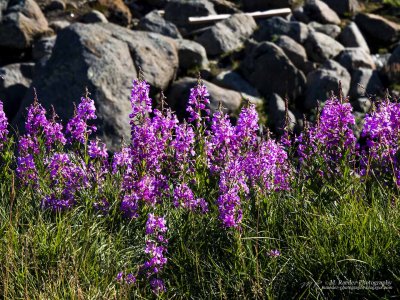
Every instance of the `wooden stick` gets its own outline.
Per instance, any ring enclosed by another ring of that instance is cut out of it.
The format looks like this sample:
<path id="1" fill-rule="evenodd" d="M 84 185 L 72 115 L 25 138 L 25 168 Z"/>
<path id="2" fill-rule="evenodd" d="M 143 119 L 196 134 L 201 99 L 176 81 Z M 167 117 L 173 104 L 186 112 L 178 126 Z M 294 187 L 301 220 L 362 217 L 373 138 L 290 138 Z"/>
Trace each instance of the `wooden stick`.
<path id="1" fill-rule="evenodd" d="M 256 19 L 261 18 L 265 18 L 275 16 L 287 15 L 291 13 L 291 9 L 289 8 L 284 8 L 280 9 L 276 9 L 264 11 L 260 11 L 248 13 L 243 13 L 246 15 L 252 16 Z M 232 14 L 221 14 L 219 15 L 213 15 L 198 17 L 189 17 L 189 23 L 192 24 L 203 24 L 210 23 L 222 20 L 229 18 Z"/>

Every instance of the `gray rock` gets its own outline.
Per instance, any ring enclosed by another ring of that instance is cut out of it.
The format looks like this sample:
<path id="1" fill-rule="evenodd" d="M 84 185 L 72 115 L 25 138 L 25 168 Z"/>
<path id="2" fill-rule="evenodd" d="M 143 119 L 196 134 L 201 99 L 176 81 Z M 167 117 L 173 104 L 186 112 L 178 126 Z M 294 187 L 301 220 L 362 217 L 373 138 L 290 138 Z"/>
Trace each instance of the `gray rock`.
<path id="1" fill-rule="evenodd" d="M 310 30 L 307 25 L 299 22 L 290 22 L 280 17 L 273 17 L 260 23 L 258 30 L 254 34 L 254 39 L 259 42 L 266 41 L 271 41 L 280 35 L 286 35 L 290 37 L 300 44 L 302 44 L 307 40 Z"/>
<path id="2" fill-rule="evenodd" d="M 208 55 L 215 56 L 238 49 L 242 46 L 244 41 L 252 35 L 257 26 L 252 16 L 241 14 L 236 14 L 226 19 L 219 22 L 202 33 L 194 40 L 204 46 Z"/>
<path id="3" fill-rule="evenodd" d="M 335 39 L 338 37 L 341 32 L 341 28 L 337 25 L 331 24 L 321 24 L 317 22 L 313 21 L 308 24 L 308 26 L 318 32 L 324 33 L 325 34 Z"/>
<path id="4" fill-rule="evenodd" d="M 129 26 L 132 20 L 132 16 L 130 10 L 123 0 L 92 0 L 92 6 L 103 13 L 109 21 L 123 26 Z"/>
<path id="5" fill-rule="evenodd" d="M 142 32 L 137 32 L 109 23 L 86 24 L 76 23 L 59 32 L 51 58 L 40 73 L 35 78 L 32 85 L 36 87 L 40 101 L 47 109 L 53 104 L 57 113 L 64 122 L 73 115 L 73 107 L 72 102 L 78 102 L 86 86 L 95 102 L 98 118 L 96 122 L 98 129 L 98 136 L 104 140 L 112 151 L 120 147 L 121 138 L 128 139 L 130 135 L 129 114 L 131 110 L 129 99 L 132 79 L 137 78 L 137 71 L 136 66 L 142 66 L 144 73 L 144 77 L 152 84 L 160 88 L 165 88 L 171 82 L 178 63 L 177 54 L 172 40 L 157 34 Z M 21 125 L 25 107 L 32 102 L 32 97 L 26 97 L 16 119 L 16 124 Z M 155 81 L 154 77 L 159 78 L 163 81 Z M 152 68 L 146 67 L 152 64 Z"/>
<path id="6" fill-rule="evenodd" d="M 317 0 L 308 0 L 304 6 L 304 12 L 308 17 L 311 20 L 316 21 L 323 24 L 334 24 L 339 25 L 341 21 L 339 17 L 334 10 L 333 10 L 325 3 L 321 1 Z"/>
<path id="7" fill-rule="evenodd" d="M 348 95 L 350 87 L 350 83 L 351 79 L 349 72 L 337 62 L 330 60 L 324 64 L 321 68 L 309 73 L 307 76 L 307 85 L 305 97 L 304 106 L 307 109 L 314 109 L 317 105 L 317 101 L 324 102 L 329 99 L 332 91 L 337 94 L 339 85 L 339 81 L 341 82 L 342 92 L 344 96 Z"/>
<path id="8" fill-rule="evenodd" d="M 244 10 L 247 11 L 251 11 L 266 10 L 274 8 L 280 8 L 291 7 L 294 3 L 296 1 L 290 0 L 243 0 L 242 2 Z"/>
<path id="9" fill-rule="evenodd" d="M 361 48 L 346 48 L 337 56 L 336 60 L 350 72 L 359 68 L 366 68 L 375 69 L 375 65 L 373 60 L 371 56 Z"/>
<path id="10" fill-rule="evenodd" d="M 399 44 L 390 56 L 385 67 L 385 72 L 388 76 L 389 80 L 393 83 L 399 83 L 400 81 L 400 44 Z"/>
<path id="11" fill-rule="evenodd" d="M 219 14 L 233 14 L 242 12 L 238 8 L 236 4 L 230 1 L 224 0 L 210 0 L 213 4 L 216 12 Z"/>
<path id="12" fill-rule="evenodd" d="M 384 54 L 372 54 L 371 57 L 374 62 L 377 71 L 380 71 L 385 68 L 391 55 L 390 53 L 386 53 Z"/>
<path id="13" fill-rule="evenodd" d="M 144 76 L 151 86 L 157 89 L 165 90 L 175 78 L 179 63 L 177 50 L 175 40 L 159 34 L 141 31 L 133 31 L 111 23 L 100 24 L 101 27 L 108 30 L 113 37 L 124 42 L 128 45 L 134 64 L 138 70 L 139 66 L 143 71 Z"/>
<path id="14" fill-rule="evenodd" d="M 305 43 L 305 48 L 307 52 L 308 57 L 312 60 L 316 62 L 323 62 L 339 54 L 344 48 L 341 44 L 329 36 L 319 32 L 311 31 L 309 36 Z"/>
<path id="15" fill-rule="evenodd" d="M 358 0 L 321 0 L 323 1 L 332 9 L 338 14 L 344 16 L 344 15 L 353 14 L 357 12 L 361 9 L 361 6 Z"/>
<path id="16" fill-rule="evenodd" d="M 271 94 L 276 93 L 283 97 L 287 95 L 291 99 L 295 99 L 303 93 L 306 81 L 304 74 L 296 68 L 285 54 L 281 48 L 270 42 L 264 42 L 247 49 L 247 54 L 241 65 L 241 68 L 246 79 L 267 99 Z"/>
<path id="17" fill-rule="evenodd" d="M 164 18 L 168 21 L 173 23 L 179 27 L 188 27 L 188 18 L 192 16 L 205 16 L 217 14 L 211 1 L 205 0 L 192 0 L 184 1 L 174 0 L 167 3 L 165 7 L 165 13 Z"/>
<path id="18" fill-rule="evenodd" d="M 153 32 L 157 33 L 174 38 L 182 38 L 181 34 L 175 25 L 171 22 L 165 20 L 158 11 L 154 10 L 146 15 L 142 18 L 140 20 L 138 27 L 141 30 Z"/>
<path id="19" fill-rule="evenodd" d="M 307 69 L 307 60 L 308 62 L 307 54 L 303 46 L 288 36 L 282 35 L 275 42 L 276 45 L 280 47 L 295 66 L 300 69 L 303 70 Z"/>
<path id="20" fill-rule="evenodd" d="M 66 5 L 64 1 L 60 0 L 53 0 L 46 6 L 46 10 L 49 11 L 64 10 L 66 9 Z"/>
<path id="21" fill-rule="evenodd" d="M 225 112 L 229 114 L 236 111 L 240 107 L 242 100 L 241 94 L 235 91 L 230 90 L 222 88 L 210 82 L 203 80 L 203 82 L 206 86 L 210 95 L 210 106 L 211 114 L 218 110 L 219 102 L 221 102 Z M 177 114 L 181 118 L 187 116 L 186 110 L 190 89 L 197 85 L 197 79 L 194 78 L 184 77 L 173 83 L 171 87 L 167 96 L 167 101 L 171 107 Z"/>
<path id="22" fill-rule="evenodd" d="M 285 126 L 286 113 L 285 108 L 285 102 L 279 95 L 274 93 L 269 99 L 269 103 L 268 110 L 269 114 L 267 115 L 274 129 L 278 134 L 282 134 L 284 132 Z M 288 125 L 290 130 L 293 131 L 296 125 L 296 119 L 293 113 L 288 109 L 288 117 L 289 121 Z"/>
<path id="23" fill-rule="evenodd" d="M 344 28 L 341 33 L 339 37 L 339 41 L 346 47 L 359 47 L 363 49 L 368 53 L 370 53 L 370 50 L 366 41 L 360 30 L 355 22 L 352 22 Z"/>
<path id="24" fill-rule="evenodd" d="M 70 24 L 70 22 L 63 20 L 56 20 L 58 21 L 53 21 L 49 23 L 49 27 L 54 31 L 57 32 L 69 26 Z"/>
<path id="25" fill-rule="evenodd" d="M 81 22 L 84 23 L 88 24 L 95 23 L 108 23 L 106 16 L 99 11 L 95 10 L 93 10 L 83 15 L 80 19 Z"/>
<path id="26" fill-rule="evenodd" d="M 370 111 L 372 105 L 371 100 L 365 97 L 361 97 L 363 98 L 359 98 L 354 101 L 351 102 L 351 103 L 353 107 L 356 112 L 367 113 Z"/>
<path id="27" fill-rule="evenodd" d="M 3 102 L 4 106 L 4 110 L 9 120 L 12 120 L 19 109 L 23 98 L 25 95 L 31 83 L 33 75 L 34 65 L 33 63 L 17 63 L 15 64 L 7 65 L 1 68 L 0 69 L 0 74 L 2 78 L 0 78 L 0 98 Z"/>
<path id="28" fill-rule="evenodd" d="M 382 93 L 384 90 L 384 88 L 378 74 L 378 72 L 371 69 L 360 68 L 353 71 L 352 74 L 351 86 L 349 96 L 354 99 L 361 97 L 367 96 L 367 97 L 378 94 Z"/>
<path id="29" fill-rule="evenodd" d="M 202 69 L 207 67 L 209 63 L 206 53 L 206 51 L 204 47 L 198 43 L 190 40 L 182 39 L 178 39 L 176 42 L 178 50 L 179 62 L 179 68 L 182 70 L 187 70 L 198 67 Z"/>
<path id="30" fill-rule="evenodd" d="M 36 63 L 37 63 L 37 67 L 41 67 L 45 65 L 49 59 L 50 57 L 55 44 L 56 38 L 56 36 L 53 36 L 49 37 L 44 37 L 36 41 L 33 45 L 32 52 L 32 56 Z"/>
<path id="31" fill-rule="evenodd" d="M 39 7 L 34 0 L 28 0 L 18 3 L 15 4 L 8 7 L 0 25 L 0 46 L 18 49 L 24 49 L 30 47 L 34 39 L 38 36 L 45 33 L 49 30 L 47 21 Z"/>
<path id="32" fill-rule="evenodd" d="M 254 87 L 249 84 L 249 82 L 244 79 L 239 73 L 235 71 L 230 70 L 228 71 L 224 71 L 220 73 L 214 78 L 213 83 L 221 87 L 233 90 L 240 92 L 243 98 L 247 99 L 251 102 L 259 105 L 263 102 L 259 93 Z"/>
<path id="33" fill-rule="evenodd" d="M 398 40 L 400 32 L 400 25 L 388 20 L 381 16 L 373 14 L 360 13 L 356 15 L 355 21 L 366 38 L 369 45 L 376 41 L 381 42 L 385 44 L 393 42 Z"/>
<path id="34" fill-rule="evenodd" d="M 295 21 L 306 23 L 309 23 L 310 21 L 309 17 L 305 14 L 303 5 L 298 7 L 292 10 L 292 14 L 291 19 L 290 21 L 296 22 Z"/>
<path id="35" fill-rule="evenodd" d="M 3 14 L 3 12 L 5 12 L 7 8 L 8 4 L 9 1 L 7 0 L 0 0 L 0 22 L 1 22 Z"/>

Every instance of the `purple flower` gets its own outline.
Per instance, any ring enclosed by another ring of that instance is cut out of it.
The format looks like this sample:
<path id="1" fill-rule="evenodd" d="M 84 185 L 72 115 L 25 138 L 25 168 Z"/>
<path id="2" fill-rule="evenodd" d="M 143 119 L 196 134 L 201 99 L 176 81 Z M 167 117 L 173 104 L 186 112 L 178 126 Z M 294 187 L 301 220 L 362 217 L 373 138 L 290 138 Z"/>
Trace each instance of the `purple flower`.
<path id="1" fill-rule="evenodd" d="M 17 167 L 16 171 L 19 178 L 22 182 L 22 183 L 26 185 L 33 184 L 33 185 L 37 184 L 38 178 L 38 176 L 35 161 L 34 163 L 34 158 L 32 154 L 25 154 L 27 155 L 19 156 L 17 159 Z"/>
<path id="2" fill-rule="evenodd" d="M 135 283 L 136 281 L 136 277 L 132 274 L 130 273 L 126 275 L 125 280 L 126 284 L 130 285 Z"/>
<path id="3" fill-rule="evenodd" d="M 131 100 L 130 98 L 132 108 L 132 112 L 129 116 L 131 119 L 131 124 L 133 127 L 138 118 L 144 118 L 148 114 L 152 112 L 152 101 L 149 96 L 150 86 L 145 80 L 134 80 L 132 89 L 131 94 Z"/>
<path id="4" fill-rule="evenodd" d="M 277 257 L 281 255 L 280 251 L 275 249 L 271 250 L 270 250 L 268 254 L 268 256 L 273 257 Z"/>
<path id="5" fill-rule="evenodd" d="M 28 110 L 28 114 L 26 119 L 25 126 L 26 132 L 30 135 L 35 136 L 40 133 L 40 130 L 42 130 L 47 127 L 48 123 L 48 121 L 45 115 L 46 115 L 46 111 L 39 102 L 38 103 L 36 96 L 35 99 L 33 103 L 29 106 Z"/>
<path id="6" fill-rule="evenodd" d="M 103 159 L 107 159 L 108 157 L 107 149 L 105 144 L 100 142 L 96 139 L 97 140 L 92 140 L 89 142 L 88 153 L 90 158 L 94 159 L 99 158 Z"/>
<path id="7" fill-rule="evenodd" d="M 166 290 L 164 282 L 162 279 L 155 278 L 151 278 L 153 279 L 150 279 L 150 285 L 154 293 L 158 294 L 162 292 L 165 292 Z"/>
<path id="8" fill-rule="evenodd" d="M 175 187 L 174 192 L 174 203 L 175 207 L 182 207 L 190 210 L 193 211 L 199 208 L 205 214 L 208 210 L 208 204 L 204 199 L 200 198 L 195 198 L 193 191 L 186 185 L 188 184 L 182 183 L 184 184 L 179 184 Z"/>
<path id="9" fill-rule="evenodd" d="M 88 126 L 87 121 L 96 119 L 97 117 L 95 113 L 95 108 L 94 101 L 87 97 L 82 97 L 74 116 L 68 123 L 66 127 L 66 133 L 69 137 L 68 140 L 71 144 L 74 141 L 84 144 L 88 137 L 91 133 L 96 131 L 98 129 L 94 126 Z"/>
<path id="10" fill-rule="evenodd" d="M 200 127 L 201 115 L 202 110 L 205 114 L 204 119 L 207 120 L 209 119 L 210 111 L 208 107 L 210 104 L 209 98 L 209 94 L 207 89 L 203 82 L 199 79 L 197 86 L 191 89 L 187 108 L 186 110 L 189 114 L 189 122 L 195 122 L 197 127 Z"/>
<path id="11" fill-rule="evenodd" d="M 146 223 L 146 235 L 154 234 L 158 232 L 162 232 L 163 233 L 167 231 L 166 222 L 164 218 L 163 217 L 159 217 L 153 216 L 155 215 L 151 213 L 149 214 L 148 215 L 148 219 Z"/>
<path id="12" fill-rule="evenodd" d="M 4 142 L 6 141 L 8 133 L 7 126 L 8 128 L 8 121 L 3 109 L 3 103 L 0 99 L 0 150 L 2 147 Z"/>

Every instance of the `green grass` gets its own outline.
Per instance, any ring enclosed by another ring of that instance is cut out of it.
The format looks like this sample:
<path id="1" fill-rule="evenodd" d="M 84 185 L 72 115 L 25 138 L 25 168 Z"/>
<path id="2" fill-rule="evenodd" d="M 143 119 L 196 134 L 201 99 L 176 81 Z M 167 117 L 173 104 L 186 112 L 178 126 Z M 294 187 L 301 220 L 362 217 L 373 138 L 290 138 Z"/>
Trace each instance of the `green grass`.
<path id="1" fill-rule="evenodd" d="M 158 297 L 166 299 L 286 299 L 295 298 L 310 299 L 355 298 L 387 299 L 400 294 L 400 203 L 398 191 L 382 185 L 376 180 L 366 183 L 350 176 L 331 182 L 296 179 L 290 192 L 254 195 L 244 203 L 244 223 L 241 231 L 222 229 L 215 209 L 205 216 L 173 209 L 169 203 L 164 204 L 169 230 L 168 262 L 162 275 L 167 285 L 167 292 Z M 69 211 L 56 214 L 39 209 L 40 200 L 36 191 L 18 186 L 11 176 L 3 176 L 0 187 L 0 299 L 143 299 L 156 298 L 144 280 L 130 287 L 118 284 L 114 278 L 119 271 L 134 271 L 144 260 L 144 216 L 130 222 L 121 218 L 118 213 L 118 179 L 107 178 L 106 192 L 112 211 L 107 217 L 94 212 L 91 205 L 94 195 L 92 191 L 82 194 L 79 205 Z M 328 290 L 323 286 L 348 280 L 357 281 L 389 281 L 392 289 Z M 279 249 L 282 256 L 274 258 L 267 255 L 271 249 Z M 215 200 L 216 195 L 210 192 L 207 201 Z"/>

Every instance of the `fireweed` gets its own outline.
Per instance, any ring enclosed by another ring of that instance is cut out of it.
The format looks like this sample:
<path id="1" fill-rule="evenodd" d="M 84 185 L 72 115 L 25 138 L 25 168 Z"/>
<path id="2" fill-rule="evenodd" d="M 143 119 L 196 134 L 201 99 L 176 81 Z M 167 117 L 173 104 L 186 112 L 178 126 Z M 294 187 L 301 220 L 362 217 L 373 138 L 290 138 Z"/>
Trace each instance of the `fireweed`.
<path id="1" fill-rule="evenodd" d="M 16 173 L 22 186 L 35 187 L 41 198 L 41 208 L 57 211 L 73 208 L 80 201 L 82 193 L 91 193 L 94 197 L 90 203 L 96 212 L 107 214 L 111 207 L 115 207 L 120 216 L 132 222 L 147 219 L 143 233 L 143 262 L 129 266 L 130 272 L 120 272 L 116 277 L 118 282 L 130 285 L 146 281 L 155 293 L 165 292 L 166 288 L 162 273 L 167 263 L 168 230 L 167 226 L 168 208 L 179 210 L 183 214 L 218 214 L 221 226 L 228 230 L 239 230 L 246 220 L 245 213 L 254 204 L 255 198 L 266 197 L 274 192 L 290 190 L 294 168 L 308 175 L 314 172 L 331 176 L 339 176 L 343 165 L 351 166 L 356 172 L 366 177 L 370 172 L 382 174 L 389 173 L 400 183 L 400 169 L 398 165 L 400 130 L 400 104 L 385 101 L 366 117 L 362 136 L 366 141 L 365 145 L 358 146 L 352 129 L 355 122 L 350 104 L 334 98 L 328 100 L 315 124 L 306 123 L 304 131 L 293 144 L 288 135 L 279 141 L 260 134 L 258 115 L 254 105 L 248 105 L 241 110 L 236 125 L 232 124 L 227 114 L 221 109 L 211 116 L 209 94 L 206 87 L 201 81 L 191 90 L 187 110 L 189 114 L 188 122 L 179 123 L 177 117 L 169 108 L 153 109 L 149 84 L 142 79 L 134 80 L 131 96 L 132 111 L 130 115 L 131 141 L 110 158 L 104 143 L 90 136 L 97 128 L 89 123 L 96 119 L 95 102 L 87 96 L 82 98 L 65 129 L 57 120 L 55 112 L 50 120 L 46 117 L 46 111 L 35 97 L 34 103 L 29 107 L 25 125 L 26 133 L 19 137 Z M 119 184 L 118 200 L 115 204 L 106 197 L 105 184 L 107 177 Z M 0 148 L 7 142 L 8 124 L 0 101 Z M 208 194 L 198 187 L 210 183 L 214 193 Z M 296 147 L 289 153 L 296 153 L 296 157 L 289 157 L 286 149 Z M 270 256 L 280 256 L 279 251 L 271 250 Z"/>

